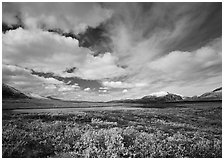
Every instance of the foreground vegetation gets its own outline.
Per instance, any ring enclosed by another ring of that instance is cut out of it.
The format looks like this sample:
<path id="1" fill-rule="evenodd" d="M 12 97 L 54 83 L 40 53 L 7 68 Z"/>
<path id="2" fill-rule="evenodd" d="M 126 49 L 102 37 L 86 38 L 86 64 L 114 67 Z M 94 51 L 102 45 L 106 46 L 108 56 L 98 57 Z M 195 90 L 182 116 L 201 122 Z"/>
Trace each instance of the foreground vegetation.
<path id="1" fill-rule="evenodd" d="M 3 157 L 92 157 L 135 157 L 198 157 L 222 157 L 222 114 L 221 103 L 204 103 L 202 104 L 183 104 L 182 107 L 164 108 L 145 108 L 134 110 L 112 110 L 82 111 L 71 113 L 23 113 L 3 112 L 3 126 L 2 139 Z"/>

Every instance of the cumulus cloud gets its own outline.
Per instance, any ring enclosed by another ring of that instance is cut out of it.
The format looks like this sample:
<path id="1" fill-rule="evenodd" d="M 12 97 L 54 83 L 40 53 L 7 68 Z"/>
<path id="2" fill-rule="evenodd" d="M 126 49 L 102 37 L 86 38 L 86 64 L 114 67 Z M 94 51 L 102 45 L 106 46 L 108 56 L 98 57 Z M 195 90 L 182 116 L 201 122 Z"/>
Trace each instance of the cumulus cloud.
<path id="1" fill-rule="evenodd" d="M 99 90 L 99 92 L 105 93 L 109 91 L 106 90 Z"/>
<path id="2" fill-rule="evenodd" d="M 58 28 L 63 30 L 66 32 L 71 32 L 78 33 L 84 31 L 88 26 L 95 27 L 107 19 L 112 15 L 112 11 L 108 9 L 103 8 L 97 3 L 52 3 L 49 2 L 45 3 L 3 3 L 3 22 L 10 24 L 17 24 L 17 19 L 18 13 L 24 24 L 27 28 L 39 28 L 43 27 L 48 28 Z"/>
<path id="3" fill-rule="evenodd" d="M 80 77 L 84 79 L 95 80 L 99 80 L 107 78 L 111 78 L 118 77 L 122 75 L 125 75 L 125 69 L 122 68 L 117 66 L 116 64 L 117 58 L 115 57 L 110 53 L 106 53 L 102 55 L 95 57 L 94 56 L 89 54 L 87 55 L 86 56 L 85 60 L 79 67 L 75 72 L 71 73 L 65 73 L 64 76 L 76 76 Z"/>
<path id="4" fill-rule="evenodd" d="M 90 91 L 90 88 L 85 88 L 84 91 Z"/>
<path id="5" fill-rule="evenodd" d="M 201 48 L 191 52 L 174 51 L 169 53 L 169 54 L 158 59 L 152 62 L 147 66 L 152 69 L 159 74 L 160 73 L 163 75 L 167 76 L 167 79 L 171 78 L 174 80 L 186 80 L 203 79 L 207 78 L 211 76 L 220 76 L 221 74 L 222 59 L 221 50 L 221 44 L 222 46 L 221 38 L 219 38 L 205 46 Z"/>
<path id="6" fill-rule="evenodd" d="M 99 87 L 99 89 L 106 90 L 110 88 L 107 87 Z"/>
<path id="7" fill-rule="evenodd" d="M 47 85 L 46 84 L 45 89 L 50 90 L 56 89 L 57 87 L 53 84 L 49 84 L 51 85 Z"/>
<path id="8" fill-rule="evenodd" d="M 131 84 L 119 81 L 105 81 L 104 83 L 103 81 L 103 85 L 107 87 L 116 88 L 131 88 L 134 86 Z"/>
<path id="9" fill-rule="evenodd" d="M 45 78 L 36 76 L 37 78 L 45 82 L 45 83 L 57 85 L 58 84 L 62 84 L 64 83 L 53 78 Z M 35 76 L 35 75 L 34 74 L 34 76 Z"/>
<path id="10" fill-rule="evenodd" d="M 39 30 L 25 30 L 21 28 L 17 28 L 19 29 L 9 31 L 5 34 L 3 34 L 2 42 L 3 44 L 3 63 L 8 64 L 16 64 L 24 67 L 31 68 L 38 71 L 49 72 L 54 71 L 55 73 L 59 73 L 63 72 L 65 68 L 74 66 L 75 65 L 79 66 L 84 60 L 86 55 L 91 51 L 85 48 L 78 48 L 78 41 L 71 38 L 67 38 L 56 34 Z"/>
<path id="11" fill-rule="evenodd" d="M 64 85 L 65 86 L 59 86 L 61 87 L 57 90 L 60 92 L 69 91 L 71 91 L 75 89 L 73 87 Z"/>
<path id="12" fill-rule="evenodd" d="M 44 78 L 33 75 L 32 75 L 30 70 L 25 69 L 18 66 L 10 65 L 5 65 L 3 64 L 2 68 L 3 80 L 2 78 L 3 83 L 9 84 L 10 85 L 16 88 L 20 89 L 25 92 L 30 93 L 42 94 L 44 95 L 45 93 L 52 92 L 53 89 L 56 89 L 55 85 L 59 85 L 63 84 L 63 83 L 52 78 Z"/>
<path id="13" fill-rule="evenodd" d="M 103 81 L 102 84 L 107 87 L 114 88 L 127 88 L 142 87 L 147 86 L 147 84 L 145 83 L 129 83 L 118 81 Z"/>
<path id="14" fill-rule="evenodd" d="M 127 93 L 128 91 L 129 90 L 125 89 L 121 92 L 123 93 Z"/>

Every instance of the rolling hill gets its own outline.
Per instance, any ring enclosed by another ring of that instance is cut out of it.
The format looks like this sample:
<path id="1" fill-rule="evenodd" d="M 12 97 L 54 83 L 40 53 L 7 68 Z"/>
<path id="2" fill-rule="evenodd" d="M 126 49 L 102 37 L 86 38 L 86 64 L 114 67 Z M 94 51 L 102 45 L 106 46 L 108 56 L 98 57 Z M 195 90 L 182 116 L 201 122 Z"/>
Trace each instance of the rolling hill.
<path id="1" fill-rule="evenodd" d="M 159 101 L 160 102 L 174 102 L 183 100 L 181 96 L 180 95 L 172 94 L 174 93 L 164 92 L 156 92 L 158 93 L 153 93 L 148 96 L 143 97 L 142 100 L 150 102 L 155 102 Z"/>
<path id="2" fill-rule="evenodd" d="M 212 100 L 222 100 L 222 87 L 221 87 L 219 88 L 218 88 L 210 92 L 205 93 L 198 97 L 199 99 Z"/>
<path id="3" fill-rule="evenodd" d="M 10 86 L 3 83 L 2 86 L 2 98 L 5 99 L 29 99 L 32 97 L 30 97 L 18 90 Z"/>

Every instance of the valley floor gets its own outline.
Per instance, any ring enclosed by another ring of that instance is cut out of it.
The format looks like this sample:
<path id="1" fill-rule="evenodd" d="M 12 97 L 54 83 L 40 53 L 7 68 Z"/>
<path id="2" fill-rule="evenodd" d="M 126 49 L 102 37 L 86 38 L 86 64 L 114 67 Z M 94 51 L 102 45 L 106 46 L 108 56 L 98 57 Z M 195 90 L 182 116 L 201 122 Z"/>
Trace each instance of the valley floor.
<path id="1" fill-rule="evenodd" d="M 113 104 L 112 107 L 108 104 L 88 107 L 81 104 L 66 103 L 67 107 L 79 109 L 47 110 L 37 110 L 34 112 L 28 112 L 31 110 L 15 110 L 12 108 L 18 109 L 25 104 L 18 101 L 15 106 L 8 102 L 3 103 L 2 142 L 2 151 L 3 157 L 70 157 L 99 157 L 103 158 L 122 157 L 132 157 L 136 158 L 141 157 L 207 157 L 222 157 L 222 104 L 218 102 L 190 103 L 174 104 L 167 104 L 167 107 L 162 106 L 148 105 Z M 28 103 L 31 109 L 34 103 Z M 86 109 L 80 109 L 79 105 Z"/>

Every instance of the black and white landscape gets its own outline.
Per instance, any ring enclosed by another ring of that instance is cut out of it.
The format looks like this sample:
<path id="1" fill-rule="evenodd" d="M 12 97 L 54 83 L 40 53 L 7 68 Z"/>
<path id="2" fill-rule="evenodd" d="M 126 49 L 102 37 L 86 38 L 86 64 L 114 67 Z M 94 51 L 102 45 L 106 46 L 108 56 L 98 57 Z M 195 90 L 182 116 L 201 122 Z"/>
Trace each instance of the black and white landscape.
<path id="1" fill-rule="evenodd" d="M 2 7 L 2 156 L 14 158 L 26 157 L 59 158 L 115 158 L 183 158 L 222 158 L 222 6 L 222 2 L 173 3 L 169 2 L 155 3 L 150 2 L 132 3 L 128 2 L 122 3 L 85 3 L 77 2 L 27 3 L 3 2 Z"/>

